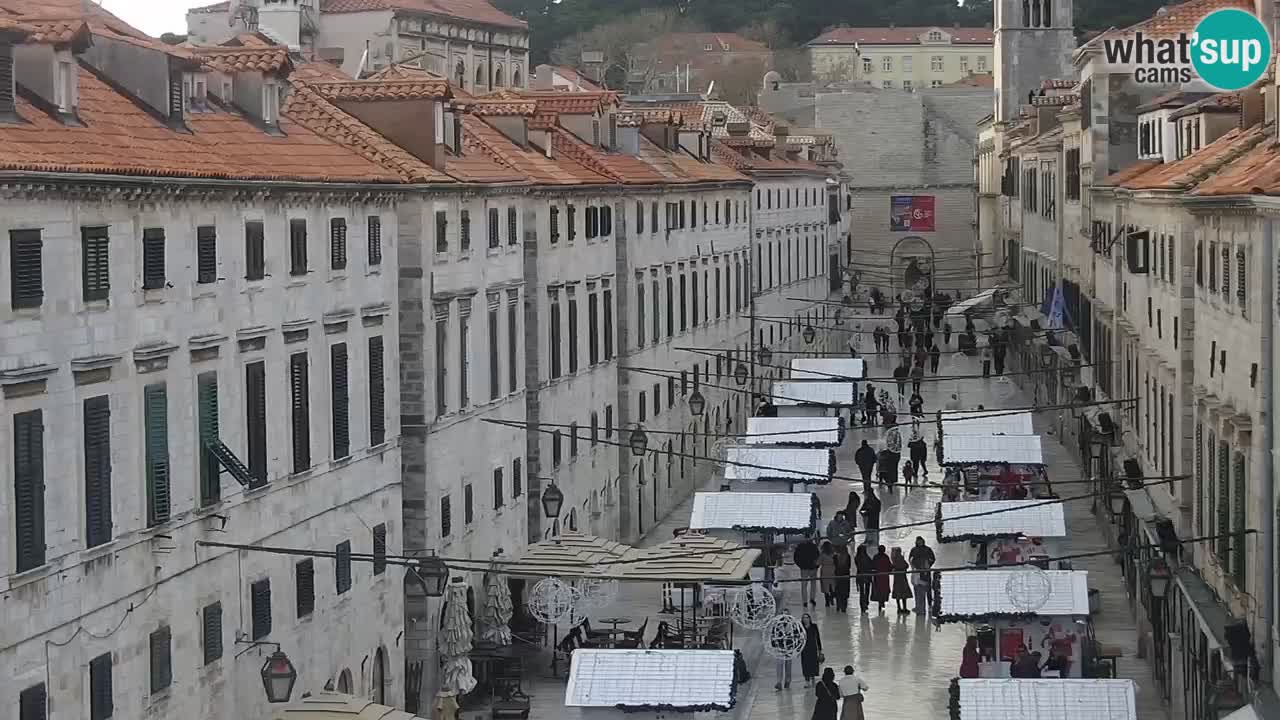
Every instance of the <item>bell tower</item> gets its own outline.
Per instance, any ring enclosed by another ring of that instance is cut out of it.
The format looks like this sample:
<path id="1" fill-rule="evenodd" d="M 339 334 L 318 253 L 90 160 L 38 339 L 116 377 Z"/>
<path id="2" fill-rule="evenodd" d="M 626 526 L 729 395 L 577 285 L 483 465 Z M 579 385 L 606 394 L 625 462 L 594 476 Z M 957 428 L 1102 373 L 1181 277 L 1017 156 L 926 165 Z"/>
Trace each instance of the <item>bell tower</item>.
<path id="1" fill-rule="evenodd" d="M 1006 122 L 1016 117 L 1020 107 L 1028 102 L 1029 92 L 1039 88 L 1042 80 L 1074 77 L 1071 56 L 1076 46 L 1073 28 L 1073 0 L 995 0 L 995 55 L 994 60 L 995 122 Z"/>

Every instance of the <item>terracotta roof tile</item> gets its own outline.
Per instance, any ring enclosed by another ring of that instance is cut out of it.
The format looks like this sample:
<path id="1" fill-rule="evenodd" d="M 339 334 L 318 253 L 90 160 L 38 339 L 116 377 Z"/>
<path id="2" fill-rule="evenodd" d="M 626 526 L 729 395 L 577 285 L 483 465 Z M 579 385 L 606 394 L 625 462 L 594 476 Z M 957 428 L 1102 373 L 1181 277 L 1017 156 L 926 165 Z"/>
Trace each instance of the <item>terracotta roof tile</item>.
<path id="1" fill-rule="evenodd" d="M 1071 89 L 1078 85 L 1078 80 L 1057 78 L 1055 79 L 1045 79 L 1041 81 L 1040 88 L 1045 90 L 1052 89 Z"/>
<path id="2" fill-rule="evenodd" d="M 449 84 L 444 80 L 354 80 L 342 82 L 334 82 L 312 83 L 313 89 L 328 100 L 376 100 L 439 99 L 451 97 Z"/>
<path id="3" fill-rule="evenodd" d="M 288 73 L 292 67 L 288 48 L 283 46 L 269 47 L 202 47 L 194 50 L 195 54 L 201 59 L 204 65 L 220 72 L 231 74 L 242 72 L 255 71 L 269 74 Z"/>
<path id="4" fill-rule="evenodd" d="M 537 103 L 537 113 L 546 112 L 564 114 L 587 114 L 596 112 L 619 102 L 619 94 L 612 91 L 592 91 L 572 92 L 550 91 L 520 91 L 509 89 L 502 89 L 481 97 L 492 99 L 527 101 L 531 100 Z"/>
<path id="5" fill-rule="evenodd" d="M 412 64 L 410 64 L 427 53 L 422 53 L 405 59 L 401 62 L 395 63 L 366 76 L 366 79 L 389 80 L 423 80 L 448 81 L 444 77 Z"/>
<path id="6" fill-rule="evenodd" d="M 1079 95 L 1057 95 L 1055 96 L 1035 96 L 1031 98 L 1031 105 L 1038 107 L 1059 107 L 1068 105 L 1079 100 Z"/>
<path id="7" fill-rule="evenodd" d="M 289 79 L 316 83 L 323 82 L 341 82 L 352 81 L 351 77 L 344 73 L 341 69 L 329 62 L 320 60 L 312 60 L 295 65 Z"/>
<path id="8" fill-rule="evenodd" d="M 527 29 L 527 23 L 497 9 L 487 0 L 322 0 L 321 13 L 344 13 L 391 10 L 422 13 L 471 21 L 482 24 L 519 29 Z"/>
<path id="9" fill-rule="evenodd" d="M 543 130 L 548 130 L 558 126 L 558 116 L 551 113 L 537 113 L 530 119 L 529 125 L 530 129 Z"/>
<path id="10" fill-rule="evenodd" d="M 517 171 L 534 183 L 560 185 L 607 184 L 614 182 L 608 176 L 594 171 L 564 155 L 557 155 L 553 158 L 547 158 L 544 150 L 531 145 L 527 148 L 521 147 L 497 130 L 478 118 L 465 121 L 467 135 L 492 154 L 502 158 Z"/>
<path id="11" fill-rule="evenodd" d="M 1138 113 L 1150 112 L 1158 109 L 1183 106 L 1205 98 L 1213 94 L 1206 92 L 1187 92 L 1178 88 L 1157 97 L 1137 108 Z"/>
<path id="12" fill-rule="evenodd" d="M 994 87 L 994 79 L 993 74 L 989 72 L 981 73 L 975 73 L 971 72 L 964 77 L 953 82 L 944 84 L 944 87 Z"/>
<path id="13" fill-rule="evenodd" d="M 466 106 L 472 114 L 479 116 L 499 116 L 510 115 L 533 116 L 538 105 L 533 101 L 519 101 L 493 100 L 482 97 L 467 102 Z"/>
<path id="14" fill-rule="evenodd" d="M 1146 37 L 1172 37 L 1182 33 L 1191 34 L 1200 20 L 1213 11 L 1232 8 L 1254 12 L 1254 0 L 1190 0 L 1180 4 L 1170 4 L 1160 8 L 1154 16 L 1126 28 L 1109 30 L 1090 40 L 1086 45 L 1097 46 L 1106 38 L 1129 35 L 1141 30 Z"/>
<path id="15" fill-rule="evenodd" d="M 1249 129 L 1236 128 L 1194 153 L 1175 162 L 1164 164 L 1124 182 L 1121 187 L 1136 190 L 1174 190 L 1187 189 L 1198 184 L 1263 141 L 1266 136 L 1259 125 Z"/>
<path id="16" fill-rule="evenodd" d="M 24 43 L 51 44 L 61 46 L 69 45 L 78 48 L 88 47 L 92 42 L 91 32 L 87 23 L 82 18 L 45 18 L 23 17 L 19 19 L 8 19 L 0 17 L 0 29 L 16 30 L 24 36 Z"/>
<path id="17" fill-rule="evenodd" d="M 23 124 L 0 125 L 0 168 L 7 170 L 176 177 L 198 177 L 246 180 L 284 180 L 395 183 L 400 179 L 395 173 L 303 127 L 286 114 L 280 119 L 284 136 L 271 136 L 237 114 L 219 111 L 191 114 L 186 121 L 191 133 L 174 131 L 83 67 L 79 73 L 79 116 L 85 127 L 68 126 L 20 98 L 17 104 Z"/>
<path id="18" fill-rule="evenodd" d="M 831 29 L 808 43 L 809 46 L 833 44 L 886 45 L 920 44 L 920 36 L 932 30 L 939 30 L 950 35 L 952 44 L 980 44 L 989 45 L 994 43 L 994 31 L 989 28 L 957 28 L 942 26 L 921 26 L 917 27 L 848 27 Z"/>
<path id="19" fill-rule="evenodd" d="M 1198 186 L 1191 194 L 1199 196 L 1213 196 L 1247 194 L 1274 195 L 1280 194 L 1280 149 L 1275 142 L 1266 141 L 1261 143 L 1221 169 Z"/>

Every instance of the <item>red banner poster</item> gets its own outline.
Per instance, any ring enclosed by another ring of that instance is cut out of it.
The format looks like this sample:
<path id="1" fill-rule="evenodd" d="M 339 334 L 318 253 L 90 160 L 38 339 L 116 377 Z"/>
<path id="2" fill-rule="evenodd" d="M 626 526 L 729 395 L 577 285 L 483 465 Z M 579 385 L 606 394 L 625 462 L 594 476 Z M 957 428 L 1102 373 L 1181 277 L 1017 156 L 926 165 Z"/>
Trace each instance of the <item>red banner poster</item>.
<path id="1" fill-rule="evenodd" d="M 931 232 L 935 230 L 935 196 L 891 196 L 891 231 L 898 232 Z"/>

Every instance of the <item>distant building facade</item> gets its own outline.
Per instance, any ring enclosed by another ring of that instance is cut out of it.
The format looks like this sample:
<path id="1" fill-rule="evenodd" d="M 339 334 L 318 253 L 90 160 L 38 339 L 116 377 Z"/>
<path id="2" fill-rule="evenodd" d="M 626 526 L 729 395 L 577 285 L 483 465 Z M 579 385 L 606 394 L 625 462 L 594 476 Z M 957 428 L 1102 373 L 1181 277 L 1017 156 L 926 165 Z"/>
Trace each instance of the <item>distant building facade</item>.
<path id="1" fill-rule="evenodd" d="M 957 82 L 969 75 L 992 72 L 995 36 L 992 29 L 934 26 L 892 27 L 840 27 L 827 31 L 807 44 L 815 79 L 828 82 L 864 82 L 878 88 L 912 90 L 941 86 Z"/>

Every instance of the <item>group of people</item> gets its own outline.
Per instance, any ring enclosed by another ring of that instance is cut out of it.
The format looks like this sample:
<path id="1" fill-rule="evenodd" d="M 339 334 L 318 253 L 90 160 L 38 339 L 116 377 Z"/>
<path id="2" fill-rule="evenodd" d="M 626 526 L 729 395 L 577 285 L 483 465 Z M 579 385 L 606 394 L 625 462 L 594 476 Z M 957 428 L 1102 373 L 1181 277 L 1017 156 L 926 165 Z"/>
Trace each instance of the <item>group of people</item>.
<path id="1" fill-rule="evenodd" d="M 862 706 L 865 693 L 870 687 L 855 671 L 852 665 L 845 665 L 843 677 L 837 683 L 833 668 L 828 667 L 822 671 L 819 680 L 819 668 L 825 660 L 820 631 L 808 613 L 801 615 L 800 622 L 805 632 L 805 641 L 800 654 L 801 667 L 805 687 L 814 687 L 817 699 L 811 720 L 865 720 Z M 776 691 L 790 688 L 793 662 L 789 659 L 780 659 L 777 663 Z M 784 608 L 779 613 L 787 616 L 790 612 Z"/>
<path id="2" fill-rule="evenodd" d="M 922 537 L 917 537 L 914 545 L 905 556 L 901 548 L 894 547 L 891 552 L 883 545 L 876 545 L 873 540 L 858 545 L 854 554 L 850 556 L 848 538 L 851 532 L 839 537 L 831 537 L 830 530 L 820 549 L 814 540 L 806 539 L 796 546 L 792 559 L 801 572 L 800 587 L 801 606 L 816 607 L 817 587 L 821 588 L 825 608 L 834 607 L 837 612 L 847 613 L 852 586 L 856 586 L 860 610 L 864 614 L 869 612 L 871 603 L 876 603 L 881 615 L 890 599 L 895 600 L 897 613 L 926 615 L 932 603 L 935 555 Z M 872 492 L 867 502 L 875 502 L 874 520 L 878 529 L 879 515 L 878 500 Z M 842 510 L 832 524 L 847 523 Z M 867 536 L 878 534 L 878 530 L 867 526 Z M 915 600 L 914 608 L 907 606 L 911 599 Z"/>

